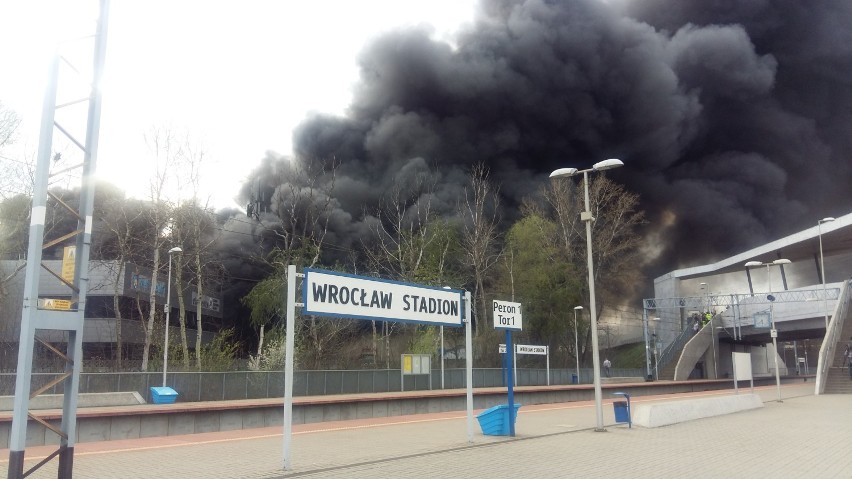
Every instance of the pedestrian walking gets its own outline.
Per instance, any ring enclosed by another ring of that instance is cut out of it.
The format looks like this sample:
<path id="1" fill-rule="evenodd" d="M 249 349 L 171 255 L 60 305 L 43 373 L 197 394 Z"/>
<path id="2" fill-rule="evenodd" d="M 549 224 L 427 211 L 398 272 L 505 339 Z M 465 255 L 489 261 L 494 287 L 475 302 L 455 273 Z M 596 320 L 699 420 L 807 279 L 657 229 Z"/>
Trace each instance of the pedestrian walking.
<path id="1" fill-rule="evenodd" d="M 611 377 L 611 363 L 610 361 L 607 357 L 603 363 L 603 365 L 605 372 L 606 377 Z M 850 371 L 852 371 L 852 368 L 850 368 Z"/>
<path id="2" fill-rule="evenodd" d="M 846 361 L 847 359 L 847 364 L 850 377 L 850 380 L 852 380 L 852 347 L 849 346 L 851 345 L 847 345 L 845 355 Z"/>

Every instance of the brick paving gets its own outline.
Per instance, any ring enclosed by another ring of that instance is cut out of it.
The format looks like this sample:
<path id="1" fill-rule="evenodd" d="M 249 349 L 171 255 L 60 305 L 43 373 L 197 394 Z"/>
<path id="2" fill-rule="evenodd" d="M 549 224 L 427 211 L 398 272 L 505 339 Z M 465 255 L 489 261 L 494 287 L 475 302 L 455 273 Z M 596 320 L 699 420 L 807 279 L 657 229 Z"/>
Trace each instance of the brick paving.
<path id="1" fill-rule="evenodd" d="M 608 432 L 594 432 L 595 415 L 592 401 L 522 407 L 518 418 L 516 438 L 483 436 L 476 425 L 473 445 L 467 442 L 465 414 L 457 412 L 294 426 L 291 471 L 282 471 L 283 445 L 280 427 L 138 440 L 77 444 L 74 468 L 74 478 L 249 478 L 264 479 L 295 477 L 318 478 L 411 478 L 458 477 L 522 478 L 627 476 L 633 478 L 687 477 L 699 478 L 732 477 L 852 477 L 852 448 L 848 447 L 852 420 L 852 395 L 813 395 L 813 383 L 782 385 L 783 403 L 778 403 L 775 386 L 756 388 L 766 405 L 761 409 L 652 429 L 613 424 L 612 399 L 605 399 L 604 418 Z M 665 401 L 734 393 L 730 390 L 634 398 L 633 405 L 648 401 Z M 29 478 L 56 478 L 55 460 Z M 51 449 L 28 448 L 27 464 L 33 464 Z M 8 450 L 0 450 L 1 468 L 7 468 Z"/>

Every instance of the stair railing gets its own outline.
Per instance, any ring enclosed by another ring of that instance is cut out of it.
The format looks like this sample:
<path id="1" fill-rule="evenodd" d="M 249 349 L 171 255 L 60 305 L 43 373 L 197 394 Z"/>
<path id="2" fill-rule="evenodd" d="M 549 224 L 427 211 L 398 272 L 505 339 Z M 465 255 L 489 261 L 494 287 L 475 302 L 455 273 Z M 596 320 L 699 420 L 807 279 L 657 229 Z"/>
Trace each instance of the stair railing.
<path id="1" fill-rule="evenodd" d="M 815 388 L 815 395 L 823 394 L 824 392 L 829 369 L 832 365 L 834 358 L 836 345 L 843 327 L 844 321 L 849 310 L 850 294 L 849 295 L 850 281 L 845 281 L 840 293 L 825 336 L 820 348 Z"/>
<path id="2" fill-rule="evenodd" d="M 675 357 L 682 350 L 686 343 L 690 340 L 694 333 L 691 324 L 690 324 L 667 346 L 659 357 L 657 365 L 658 370 L 665 368 Z"/>

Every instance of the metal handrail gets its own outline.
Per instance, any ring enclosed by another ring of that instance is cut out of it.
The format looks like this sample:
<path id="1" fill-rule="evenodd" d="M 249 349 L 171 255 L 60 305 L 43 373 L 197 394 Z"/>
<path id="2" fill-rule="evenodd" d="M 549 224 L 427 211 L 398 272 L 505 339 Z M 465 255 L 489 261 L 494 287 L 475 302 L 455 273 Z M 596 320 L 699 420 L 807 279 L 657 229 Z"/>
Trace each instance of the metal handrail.
<path id="1" fill-rule="evenodd" d="M 658 359 L 657 366 L 658 370 L 663 368 L 669 364 L 676 353 L 682 350 L 685 345 L 693 335 L 693 331 L 691 327 L 686 327 L 681 332 L 664 350 Z"/>
<path id="2" fill-rule="evenodd" d="M 841 331 L 849 309 L 850 295 L 849 291 L 850 287 L 850 281 L 845 281 L 845 286 L 840 293 L 834 313 L 831 318 L 825 337 L 820 348 L 817 375 L 815 383 L 815 394 L 818 395 L 823 393 L 825 389 L 825 384 L 829 369 L 833 363 L 837 338 Z"/>

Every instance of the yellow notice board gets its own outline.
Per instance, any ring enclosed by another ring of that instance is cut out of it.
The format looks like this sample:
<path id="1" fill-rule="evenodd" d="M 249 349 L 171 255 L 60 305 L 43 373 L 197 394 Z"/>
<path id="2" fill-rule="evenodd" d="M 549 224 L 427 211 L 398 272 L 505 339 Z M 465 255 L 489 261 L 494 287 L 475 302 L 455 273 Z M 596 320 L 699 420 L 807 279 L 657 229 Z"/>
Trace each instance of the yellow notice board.
<path id="1" fill-rule="evenodd" d="M 71 300 L 45 298 L 47 299 L 39 299 L 39 306 L 41 309 L 58 310 L 71 310 Z"/>
<path id="2" fill-rule="evenodd" d="M 424 375 L 428 376 L 429 385 L 429 389 L 432 390 L 431 377 L 431 356 L 427 354 L 401 354 L 401 391 L 405 391 L 405 376 L 418 375 Z"/>
<path id="3" fill-rule="evenodd" d="M 76 253 L 76 246 L 68 246 L 64 248 L 62 266 L 61 276 L 66 282 L 73 283 L 75 271 Z"/>
<path id="4" fill-rule="evenodd" d="M 413 375 L 423 375 L 430 374 L 430 355 L 418 354 L 403 354 L 401 358 L 402 369 L 402 373 L 406 375 L 412 374 Z"/>

